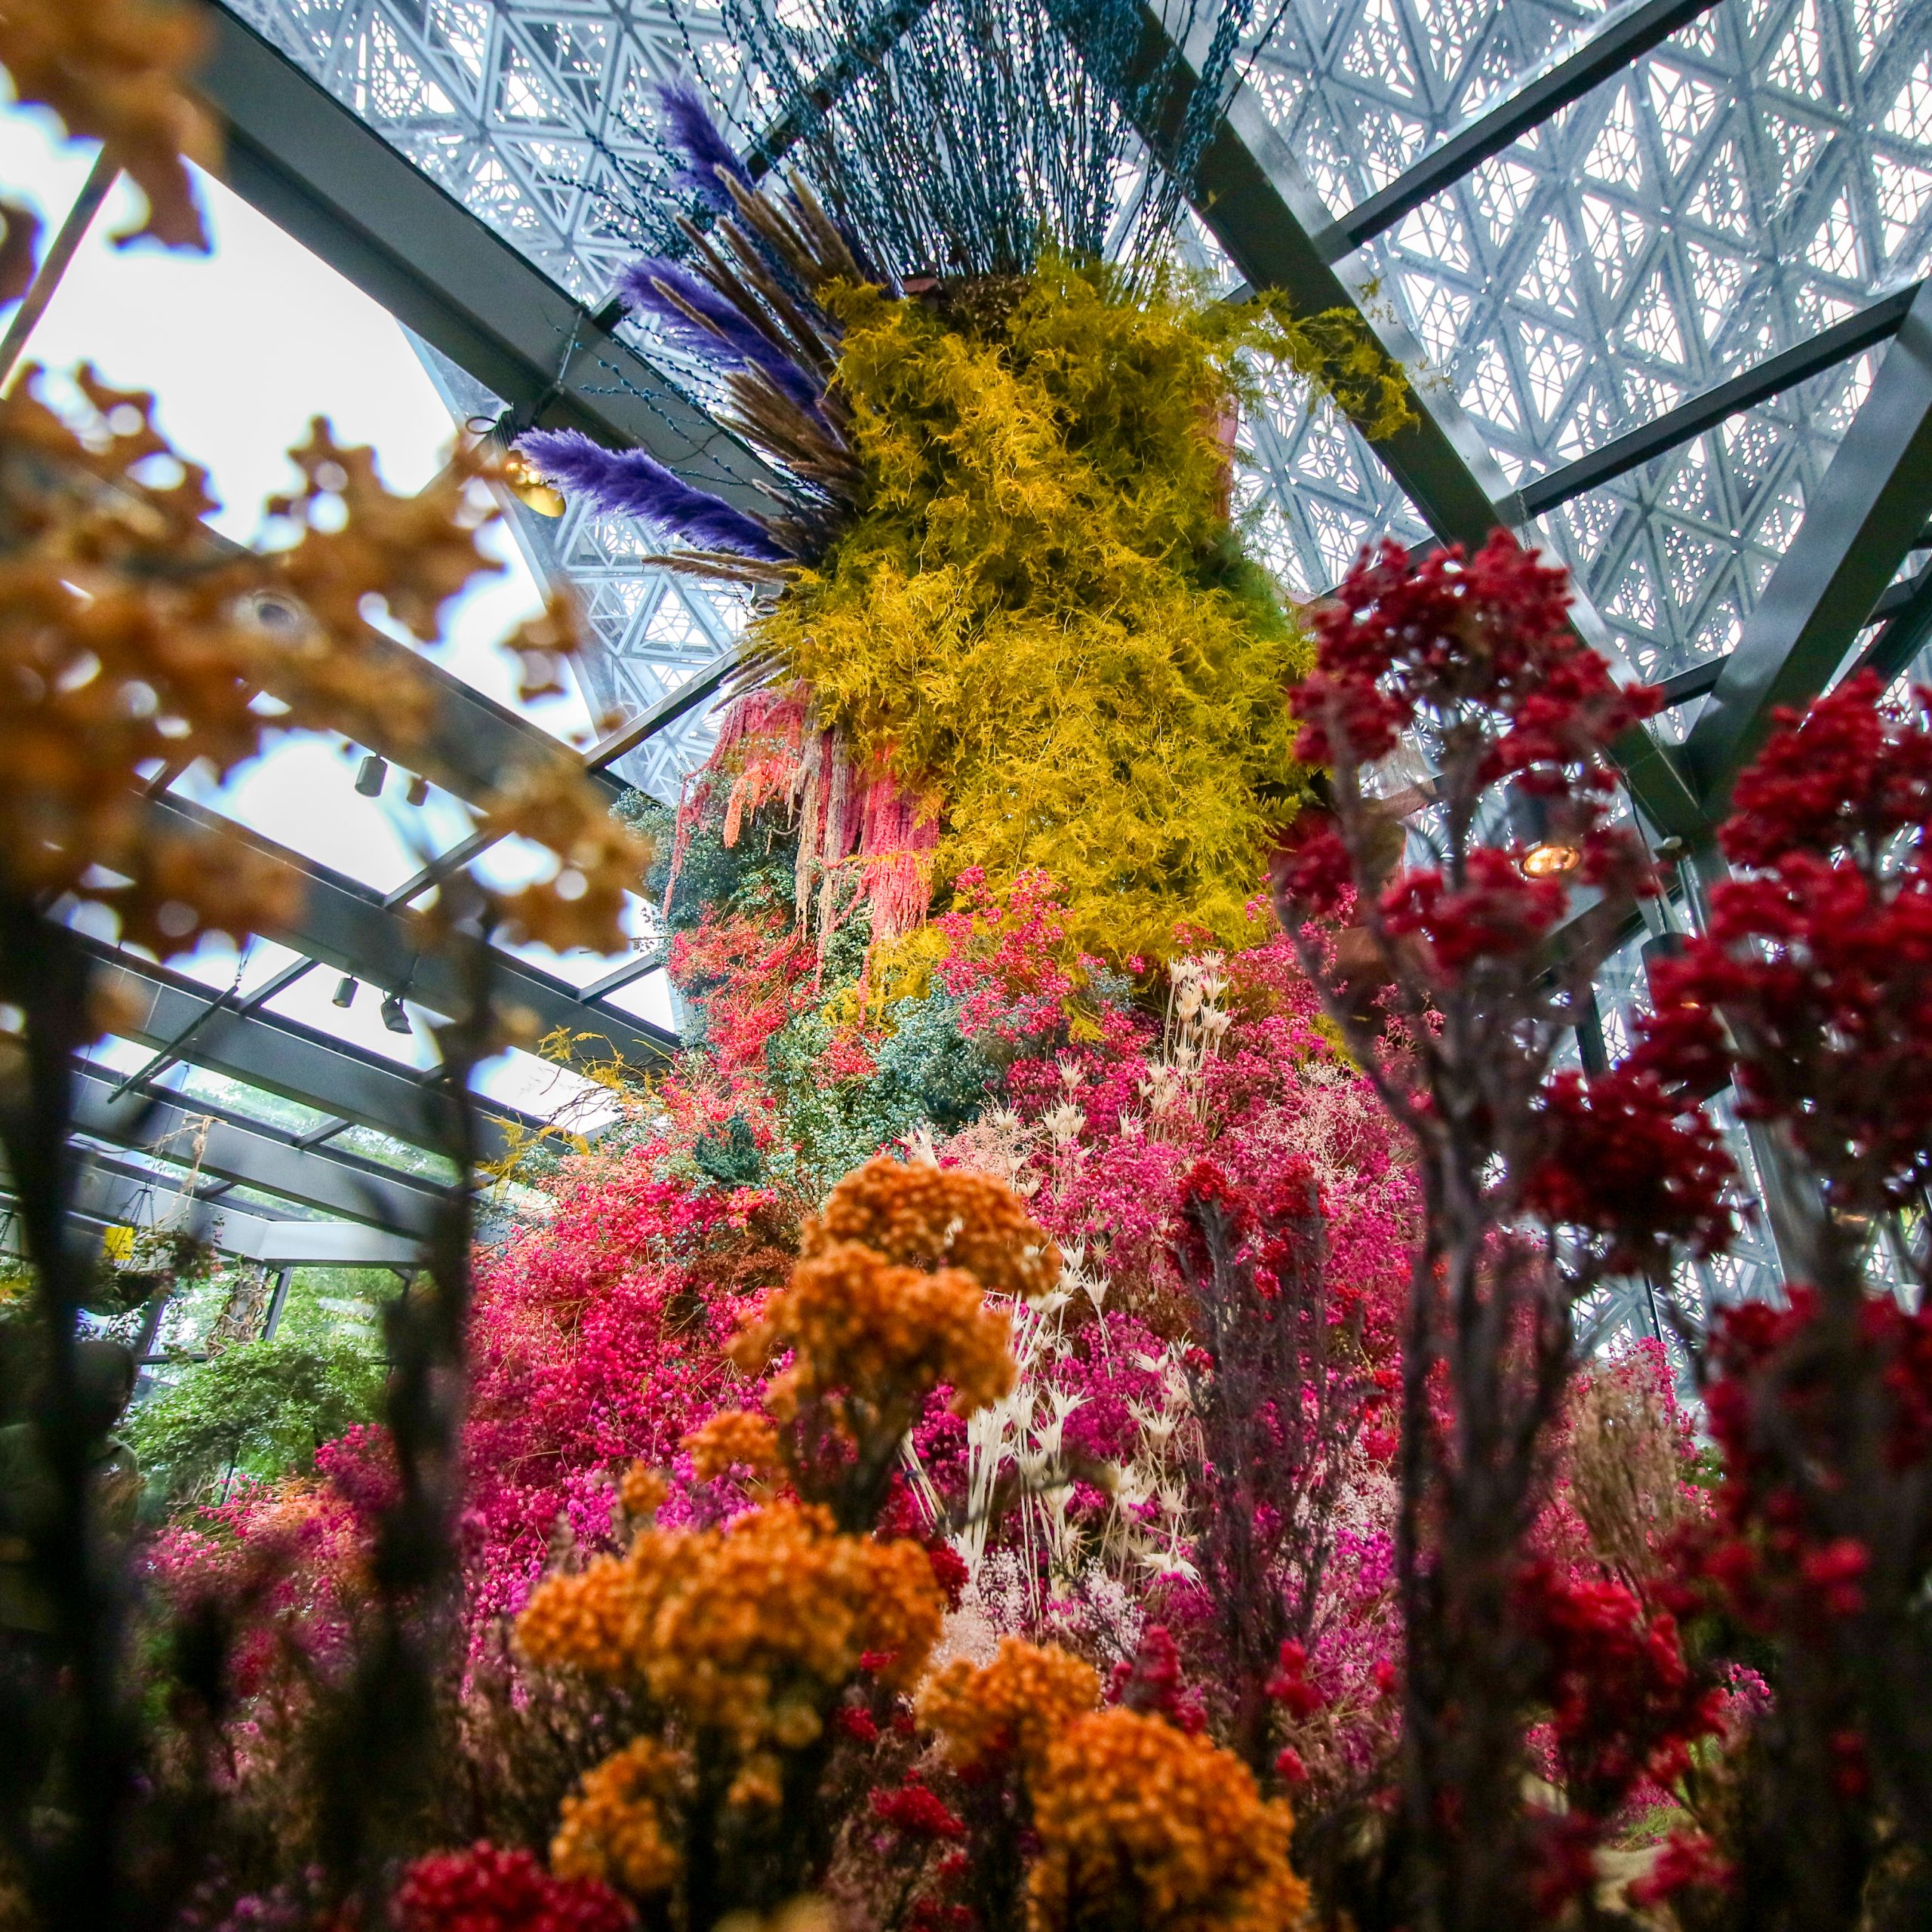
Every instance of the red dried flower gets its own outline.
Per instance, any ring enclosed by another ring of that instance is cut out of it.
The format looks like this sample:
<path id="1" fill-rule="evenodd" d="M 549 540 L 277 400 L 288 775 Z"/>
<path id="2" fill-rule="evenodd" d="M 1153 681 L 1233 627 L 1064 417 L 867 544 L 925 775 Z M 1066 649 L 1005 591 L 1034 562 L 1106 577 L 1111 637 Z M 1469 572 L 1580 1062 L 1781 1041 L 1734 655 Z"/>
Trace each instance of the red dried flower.
<path id="1" fill-rule="evenodd" d="M 528 1851 L 502 1849 L 480 1840 L 464 1850 L 432 1854 L 417 1860 L 407 1869 L 395 1896 L 395 1909 L 403 1932 L 625 1932 L 635 1923 L 630 1906 L 598 1880 L 554 1878 Z"/>

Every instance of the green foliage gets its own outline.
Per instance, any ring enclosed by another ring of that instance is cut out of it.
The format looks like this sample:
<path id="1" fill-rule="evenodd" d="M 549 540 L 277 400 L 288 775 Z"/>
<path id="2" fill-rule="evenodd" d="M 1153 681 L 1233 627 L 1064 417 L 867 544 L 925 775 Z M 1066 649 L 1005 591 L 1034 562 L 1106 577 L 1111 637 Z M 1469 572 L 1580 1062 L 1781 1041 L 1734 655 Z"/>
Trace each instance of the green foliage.
<path id="1" fill-rule="evenodd" d="M 890 1010 L 892 1032 L 875 1052 L 871 1076 L 829 1080 L 826 1070 L 834 1031 L 822 1006 L 797 1015 L 768 1043 L 767 1060 L 804 1178 L 821 1193 L 848 1173 L 922 1124 L 943 1134 L 967 1124 L 986 1103 L 996 1071 L 978 1048 L 963 1038 L 958 1025 L 958 1002 L 943 991 L 896 1002 Z"/>
<path id="2" fill-rule="evenodd" d="M 1373 403 L 1378 426 L 1398 421 L 1407 392 L 1373 351 L 1325 318 L 1297 326 L 1275 306 L 1217 306 L 1180 278 L 1132 294 L 1112 269 L 1052 260 L 969 312 L 844 287 L 827 296 L 846 331 L 839 371 L 870 488 L 868 511 L 758 623 L 755 641 L 810 686 L 819 716 L 845 732 L 861 759 L 886 759 L 901 781 L 943 802 L 941 876 L 981 866 L 996 882 L 1040 866 L 1063 886 L 1076 943 L 1112 958 L 1171 952 L 1178 921 L 1238 943 L 1269 836 L 1294 814 L 1304 786 L 1283 694 L 1309 666 L 1309 650 L 1226 518 L 1227 451 L 1217 432 L 1255 355 L 1285 361 Z"/>
<path id="3" fill-rule="evenodd" d="M 666 919 L 672 933 L 694 928 L 706 913 L 753 913 L 781 908 L 789 913 L 794 901 L 797 838 L 777 811 L 768 808 L 749 817 L 735 846 L 724 844 L 717 814 L 705 814 L 690 827 Z M 655 905 L 663 906 L 677 836 L 675 811 L 635 792 L 620 800 L 613 811 L 622 823 L 652 840 L 657 855 L 643 884 L 645 897 Z"/>
<path id="4" fill-rule="evenodd" d="M 239 1343 L 208 1361 L 189 1366 L 171 1388 L 133 1414 L 125 1433 L 149 1480 L 150 1499 L 171 1507 L 190 1500 L 221 1478 L 231 1465 L 242 1473 L 267 1478 L 306 1469 L 319 1446 L 377 1414 L 384 1371 L 366 1348 L 343 1340 L 312 1340 L 279 1335 L 272 1341 Z"/>
<path id="5" fill-rule="evenodd" d="M 764 1164 L 748 1121 L 740 1114 L 734 1114 L 721 1129 L 701 1135 L 693 1145 L 692 1158 L 699 1169 L 727 1188 L 755 1186 L 764 1178 Z"/>

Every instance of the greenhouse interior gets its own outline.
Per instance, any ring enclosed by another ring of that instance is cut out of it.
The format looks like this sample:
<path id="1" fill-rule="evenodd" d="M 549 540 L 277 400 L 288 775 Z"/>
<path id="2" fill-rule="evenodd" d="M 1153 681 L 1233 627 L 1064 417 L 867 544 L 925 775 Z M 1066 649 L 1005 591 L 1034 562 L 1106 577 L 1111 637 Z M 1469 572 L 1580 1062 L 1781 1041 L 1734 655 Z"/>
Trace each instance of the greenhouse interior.
<path id="1" fill-rule="evenodd" d="M 1932 0 L 3 0 L 0 190 L 0 1932 L 1900 1932 L 1932 1926 Z"/>

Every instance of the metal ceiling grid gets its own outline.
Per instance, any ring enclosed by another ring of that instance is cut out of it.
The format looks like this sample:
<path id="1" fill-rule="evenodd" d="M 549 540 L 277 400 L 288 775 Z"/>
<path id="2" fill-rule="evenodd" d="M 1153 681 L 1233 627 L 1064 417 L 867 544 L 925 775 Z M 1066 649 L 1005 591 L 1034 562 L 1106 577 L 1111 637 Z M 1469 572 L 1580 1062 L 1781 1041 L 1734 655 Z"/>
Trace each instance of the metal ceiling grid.
<path id="1" fill-rule="evenodd" d="M 1816 503 L 1857 499 L 1875 515 L 1898 465 L 1922 466 L 1911 434 L 1881 464 L 1831 466 L 1847 439 L 1877 448 L 1881 426 L 1850 428 L 1869 392 L 1914 386 L 1887 347 L 1932 251 L 1932 0 L 1725 0 L 1715 6 L 1643 0 L 1612 13 L 1564 0 L 1287 0 L 1223 124 L 1222 162 L 1248 169 L 1249 207 L 1210 201 L 1200 211 L 1228 254 L 1283 257 L 1294 272 L 1269 278 L 1357 300 L 1415 365 L 1427 420 L 1404 446 L 1374 450 L 1328 406 L 1281 384 L 1247 434 L 1254 460 L 1240 485 L 1264 554 L 1294 589 L 1330 583 L 1366 538 L 1468 534 L 1492 515 L 1539 528 L 1601 615 L 1600 641 L 1692 703 L 1715 690 L 1702 739 L 1750 730 L 1762 691 L 1790 682 L 1786 658 L 1803 639 L 1809 678 L 1829 677 L 1833 626 L 1857 636 L 1860 612 L 1758 608 Z M 713 26 L 682 29 L 660 8 L 583 0 L 230 0 L 240 15 L 580 304 L 595 306 L 637 243 L 636 194 L 655 177 L 639 87 L 694 60 L 734 103 L 743 92 L 737 61 Z M 542 562 L 579 580 L 605 652 L 599 698 L 681 712 L 685 743 L 654 743 L 641 782 L 661 792 L 704 747 L 701 709 L 675 695 L 679 678 L 714 664 L 739 615 L 726 601 L 641 568 L 638 533 L 582 515 L 520 531 Z M 1910 577 L 1904 537 L 1887 528 L 1898 577 L 1869 650 L 1902 663 L 1932 623 L 1932 583 Z M 1659 823 L 1697 803 L 1672 759 L 1647 750 L 1632 783 Z M 1748 1254 L 1715 1292 L 1735 1293 L 1770 1262 Z M 1844 551 L 1815 521 L 1800 552 Z M 1614 1011 L 1633 997 L 1611 971 L 1602 990 Z M 574 392 L 592 408 L 599 384 L 588 374 Z M 1716 771 L 1693 725 L 1693 760 Z"/>

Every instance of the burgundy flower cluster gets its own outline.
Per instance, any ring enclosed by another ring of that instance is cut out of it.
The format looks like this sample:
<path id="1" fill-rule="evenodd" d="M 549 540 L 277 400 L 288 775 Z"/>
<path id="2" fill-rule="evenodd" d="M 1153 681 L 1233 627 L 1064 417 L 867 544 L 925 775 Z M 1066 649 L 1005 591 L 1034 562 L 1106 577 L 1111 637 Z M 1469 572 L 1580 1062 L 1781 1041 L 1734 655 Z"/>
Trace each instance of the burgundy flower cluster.
<path id="1" fill-rule="evenodd" d="M 1732 864 L 1753 869 L 1713 889 L 1709 933 L 1654 976 L 1658 1011 L 1636 1060 L 1687 1088 L 1729 1060 L 1746 1115 L 1780 1123 L 1814 1170 L 1834 1208 L 1864 1214 L 1909 1198 L 1932 1173 L 1932 858 L 1924 840 L 1932 817 L 1932 742 L 1919 693 L 1918 715 L 1886 709 L 1875 675 L 1863 672 L 1799 715 L 1786 711 L 1757 763 L 1740 778 L 1720 844 Z"/>
<path id="2" fill-rule="evenodd" d="M 526 1850 L 500 1848 L 481 1840 L 467 1850 L 423 1857 L 409 1868 L 395 1894 L 395 1911 L 403 1932 L 627 1932 L 636 1922 L 629 1905 L 595 1879 L 556 1879 Z"/>

